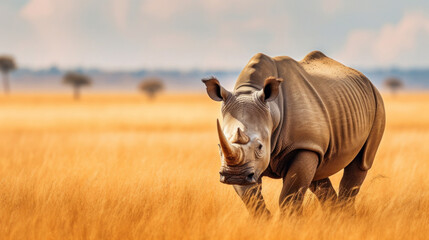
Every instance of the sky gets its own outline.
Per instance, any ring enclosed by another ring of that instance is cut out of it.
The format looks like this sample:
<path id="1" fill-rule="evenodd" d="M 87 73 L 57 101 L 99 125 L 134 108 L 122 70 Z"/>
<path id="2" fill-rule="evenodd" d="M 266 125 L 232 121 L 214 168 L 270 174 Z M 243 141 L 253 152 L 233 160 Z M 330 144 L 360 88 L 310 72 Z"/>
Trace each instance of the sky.
<path id="1" fill-rule="evenodd" d="M 365 68 L 418 68 L 429 67 L 429 0 L 423 0 L 308 0 L 304 1 L 260 0 L 127 0 L 0 0 L 0 54 L 13 55 L 20 66 L 35 68 L 45 68 L 53 65 L 63 68 L 99 68 L 121 70 L 146 68 L 151 69 L 204 69 L 241 69 L 255 53 L 261 52 L 271 56 L 286 55 L 298 60 L 313 50 L 319 50 L 346 65 Z"/>

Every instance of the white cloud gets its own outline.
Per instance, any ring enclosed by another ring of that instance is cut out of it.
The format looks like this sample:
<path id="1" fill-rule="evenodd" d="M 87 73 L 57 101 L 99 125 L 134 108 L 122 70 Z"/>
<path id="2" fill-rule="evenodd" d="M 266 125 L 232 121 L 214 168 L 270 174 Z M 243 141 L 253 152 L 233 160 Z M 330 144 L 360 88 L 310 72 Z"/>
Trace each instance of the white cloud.
<path id="1" fill-rule="evenodd" d="M 146 0 L 142 2 L 141 6 L 141 10 L 142 14 L 146 17 L 163 20 L 167 20 L 171 18 L 176 14 L 184 9 L 192 0 L 173 1 L 167 0 Z"/>
<path id="2" fill-rule="evenodd" d="M 353 30 L 348 36 L 347 40 L 345 45 L 339 54 L 336 54 L 335 58 L 347 64 L 359 65 L 359 66 L 363 65 L 367 65 L 371 60 L 373 50 L 374 40 L 376 37 L 376 33 L 372 31 L 366 30 Z"/>
<path id="3" fill-rule="evenodd" d="M 37 56 L 37 63 L 52 64 L 56 59 L 69 58 L 75 61 L 79 58 L 76 51 L 77 40 L 77 30 L 78 26 L 75 22 L 75 14 L 78 10 L 78 7 L 82 0 L 75 1 L 57 0 L 30 0 L 21 10 L 19 14 L 24 19 L 32 26 L 34 35 L 28 41 L 29 46 L 31 43 L 32 49 L 31 54 Z"/>
<path id="4" fill-rule="evenodd" d="M 50 0 L 31 0 L 21 11 L 21 15 L 26 18 L 31 19 L 44 18 L 48 17 L 53 14 L 54 11 L 51 3 L 54 1 Z"/>
<path id="5" fill-rule="evenodd" d="M 354 30 L 349 33 L 347 40 L 341 51 L 337 54 L 337 58 L 349 64 L 369 67 L 374 66 L 387 66 L 394 65 L 407 67 L 412 65 L 421 66 L 429 64 L 429 60 L 421 52 L 429 52 L 429 17 L 419 12 L 405 14 L 398 24 L 387 24 L 377 31 L 373 30 Z"/>
<path id="6" fill-rule="evenodd" d="M 130 1 L 128 0 L 111 0 L 110 5 L 111 14 L 112 14 L 114 22 L 117 28 L 124 30 L 126 29 L 128 22 L 128 16 L 130 8 Z"/>
<path id="7" fill-rule="evenodd" d="M 241 15 L 245 13 L 256 15 L 254 12 L 257 8 L 260 12 L 267 6 L 271 5 L 275 0 L 265 0 L 265 6 L 261 6 L 259 1 L 239 0 L 230 1 L 214 0 L 183 0 L 179 1 L 173 0 L 143 0 L 140 7 L 141 11 L 144 16 L 160 20 L 169 20 L 181 14 L 194 14 L 198 12 L 203 13 L 211 17 L 221 15 L 227 13 Z M 217 21 L 222 21 L 223 19 L 218 18 Z M 339 1 L 337 0 L 327 0 L 330 1 Z"/>
<path id="8" fill-rule="evenodd" d="M 20 15 L 25 18 L 30 20 L 37 21 L 48 19 L 52 19 L 54 17 L 66 17 L 70 14 L 77 9 L 77 7 L 83 0 L 66 1 L 68 0 L 31 0 L 21 9 Z"/>
<path id="9" fill-rule="evenodd" d="M 330 15 L 335 13 L 339 10 L 340 10 L 343 4 L 343 0 L 323 0 L 319 1 L 321 2 L 322 11 L 326 14 Z"/>
<path id="10" fill-rule="evenodd" d="M 94 65 L 91 61 L 107 61 L 109 55 L 113 52 L 121 52 L 117 42 L 120 37 L 125 36 L 129 6 L 129 0 L 110 0 L 107 3 L 102 0 L 30 0 L 25 6 L 21 8 L 19 15 L 31 28 L 28 39 L 24 40 L 27 47 L 26 56 L 31 59 L 31 66 L 43 67 L 55 64 L 64 67 Z M 100 53 L 105 55 L 100 58 Z"/>
<path id="11" fill-rule="evenodd" d="M 387 25 L 382 28 L 376 39 L 374 47 L 374 55 L 379 62 L 388 63 L 393 63 L 403 52 L 412 51 L 421 51 L 418 46 L 419 38 L 426 38 L 426 49 L 429 50 L 429 18 L 420 13 L 416 13 L 414 14 L 408 14 L 396 25 Z"/>

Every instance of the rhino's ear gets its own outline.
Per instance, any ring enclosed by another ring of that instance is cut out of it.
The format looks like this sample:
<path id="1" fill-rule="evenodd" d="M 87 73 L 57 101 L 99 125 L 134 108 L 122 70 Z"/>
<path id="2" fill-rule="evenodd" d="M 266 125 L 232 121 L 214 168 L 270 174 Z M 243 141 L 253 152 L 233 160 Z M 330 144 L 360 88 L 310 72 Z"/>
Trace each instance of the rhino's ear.
<path id="1" fill-rule="evenodd" d="M 280 83 L 284 80 L 282 79 L 273 77 L 269 77 L 265 80 L 263 89 L 258 92 L 258 95 L 260 99 L 264 102 L 268 102 L 274 100 L 278 95 L 280 90 Z"/>
<path id="2" fill-rule="evenodd" d="M 209 77 L 211 78 L 202 79 L 202 81 L 206 86 L 207 93 L 211 99 L 215 100 L 216 101 L 225 101 L 231 94 L 231 93 L 222 87 L 219 82 L 215 77 Z"/>

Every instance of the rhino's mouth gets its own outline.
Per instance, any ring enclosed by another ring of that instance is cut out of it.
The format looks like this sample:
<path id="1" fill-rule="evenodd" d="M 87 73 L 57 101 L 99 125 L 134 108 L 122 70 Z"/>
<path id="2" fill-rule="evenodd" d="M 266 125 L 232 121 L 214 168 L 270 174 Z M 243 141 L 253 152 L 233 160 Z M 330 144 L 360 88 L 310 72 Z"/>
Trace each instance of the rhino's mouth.
<path id="1" fill-rule="evenodd" d="M 222 166 L 220 172 L 220 182 L 227 184 L 236 185 L 248 185 L 255 184 L 258 182 L 258 178 L 256 175 L 254 168 L 252 167 L 246 166 L 249 164 L 246 164 L 242 166 Z"/>

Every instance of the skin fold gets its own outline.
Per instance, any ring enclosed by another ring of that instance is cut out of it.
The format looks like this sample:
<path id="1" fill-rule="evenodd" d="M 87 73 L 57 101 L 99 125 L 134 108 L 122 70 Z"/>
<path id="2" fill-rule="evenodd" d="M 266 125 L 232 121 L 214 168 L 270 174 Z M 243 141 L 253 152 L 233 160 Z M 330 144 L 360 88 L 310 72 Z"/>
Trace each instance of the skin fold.
<path id="1" fill-rule="evenodd" d="M 209 96 L 213 100 L 222 102 L 222 124 L 218 123 L 219 146 L 222 163 L 220 172 L 221 182 L 232 185 L 249 210 L 253 215 L 270 214 L 263 200 L 261 180 L 263 176 L 284 179 L 279 202 L 282 211 L 300 210 L 305 192 L 310 189 L 321 202 L 331 201 L 345 205 L 353 202 L 373 162 L 384 131 L 385 117 L 383 101 L 378 91 L 362 73 L 341 64 L 319 52 L 315 51 L 307 55 L 303 60 L 299 61 L 284 56 L 272 58 L 263 54 L 256 54 L 243 69 L 232 92 L 224 89 L 216 78 L 203 79 Z M 344 169 L 344 174 L 340 184 L 338 197 L 328 177 Z"/>

